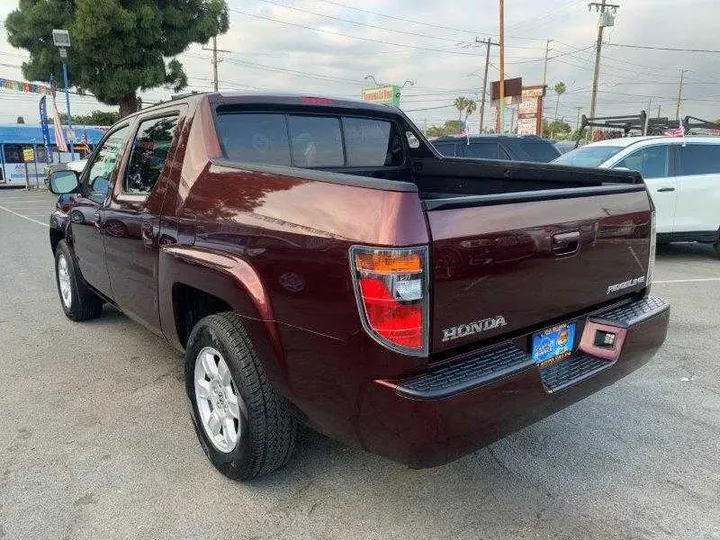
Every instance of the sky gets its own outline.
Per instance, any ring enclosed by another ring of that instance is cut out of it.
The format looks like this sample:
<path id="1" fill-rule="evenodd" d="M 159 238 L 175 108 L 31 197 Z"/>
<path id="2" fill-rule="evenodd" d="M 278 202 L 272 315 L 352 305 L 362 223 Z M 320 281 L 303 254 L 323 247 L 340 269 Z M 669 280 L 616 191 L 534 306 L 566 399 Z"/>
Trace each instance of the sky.
<path id="1" fill-rule="evenodd" d="M 365 77 L 371 75 L 381 84 L 405 84 L 400 105 L 421 128 L 459 117 L 451 102 L 461 95 L 480 101 L 486 47 L 475 40 L 498 39 L 498 0 L 393 0 L 229 0 L 230 30 L 218 38 L 218 47 L 231 52 L 220 53 L 219 77 L 221 90 L 262 90 L 360 98 L 362 88 L 374 85 Z M 613 27 L 606 29 L 602 57 L 597 115 L 637 114 L 642 108 L 674 118 L 681 70 L 686 70 L 680 114 L 712 119 L 720 117 L 720 54 L 711 52 L 679 52 L 640 48 L 636 46 L 716 50 L 720 3 L 716 0 L 607 0 L 619 6 Z M 574 126 L 579 113 L 589 114 L 598 17 L 585 0 L 505 0 L 506 77 L 522 77 L 525 85 L 542 84 L 546 39 L 551 39 L 547 75 L 546 117 L 563 119 Z M 212 88 L 211 53 L 196 43 L 179 56 L 189 77 L 189 90 L 206 91 Z M 23 80 L 20 66 L 28 53 L 9 46 L 3 20 L 18 4 L 13 0 L 0 0 L 0 78 Z M 29 123 L 37 123 L 37 96 L 0 90 L 0 123 L 14 122 L 19 115 Z M 87 113 L 95 109 L 113 110 L 89 97 L 71 96 L 73 114 Z M 489 80 L 499 80 L 499 47 L 491 47 Z M 143 94 L 144 103 L 168 99 L 173 91 L 161 88 Z M 568 90 L 558 101 L 551 88 L 561 80 Z M 492 122 L 492 114 L 486 114 L 486 126 Z M 469 119 L 477 125 L 477 112 Z"/>

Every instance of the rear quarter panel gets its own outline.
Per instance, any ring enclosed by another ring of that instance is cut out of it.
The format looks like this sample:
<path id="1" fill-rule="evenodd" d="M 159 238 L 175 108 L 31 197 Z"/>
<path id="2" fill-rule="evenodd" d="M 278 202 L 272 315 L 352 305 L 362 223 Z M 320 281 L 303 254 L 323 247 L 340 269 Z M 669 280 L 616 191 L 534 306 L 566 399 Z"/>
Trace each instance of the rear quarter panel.
<path id="1" fill-rule="evenodd" d="M 429 242 L 426 220 L 417 193 L 381 190 L 231 168 L 208 163 L 195 182 L 185 182 L 186 196 L 178 214 L 193 217 L 194 227 L 193 249 L 236 259 L 258 276 L 264 300 L 253 302 L 256 309 L 239 308 L 248 325 L 256 326 L 259 320 L 268 328 L 268 339 L 274 342 L 266 349 L 275 351 L 272 361 L 281 364 L 268 369 L 281 380 L 273 381 L 276 388 L 294 403 L 321 431 L 349 442 L 358 442 L 353 424 L 364 387 L 379 376 L 393 377 L 423 369 L 428 359 L 399 355 L 377 344 L 363 331 L 355 299 L 349 264 L 349 249 L 352 245 L 401 246 L 425 245 Z M 236 282 L 236 290 L 253 288 L 253 284 Z"/>

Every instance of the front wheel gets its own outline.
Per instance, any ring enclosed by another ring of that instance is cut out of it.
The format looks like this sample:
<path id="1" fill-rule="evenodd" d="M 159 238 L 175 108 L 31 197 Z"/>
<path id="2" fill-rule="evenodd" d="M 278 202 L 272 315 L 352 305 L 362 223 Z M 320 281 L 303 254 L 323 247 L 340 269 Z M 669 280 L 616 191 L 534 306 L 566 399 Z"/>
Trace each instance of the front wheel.
<path id="1" fill-rule="evenodd" d="M 67 317 L 75 321 L 82 321 L 96 318 L 101 315 L 103 302 L 90 288 L 81 276 L 72 252 L 66 242 L 62 240 L 57 245 L 55 255 L 56 280 L 62 308 Z"/>
<path id="2" fill-rule="evenodd" d="M 282 399 L 274 390 L 266 378 L 262 364 L 238 315 L 230 311 L 206 317 L 198 322 L 191 333 L 185 355 L 186 389 L 195 430 L 203 449 L 213 465 L 231 479 L 248 480 L 267 474 L 284 466 L 290 457 L 296 435 L 296 421 L 288 412 Z"/>

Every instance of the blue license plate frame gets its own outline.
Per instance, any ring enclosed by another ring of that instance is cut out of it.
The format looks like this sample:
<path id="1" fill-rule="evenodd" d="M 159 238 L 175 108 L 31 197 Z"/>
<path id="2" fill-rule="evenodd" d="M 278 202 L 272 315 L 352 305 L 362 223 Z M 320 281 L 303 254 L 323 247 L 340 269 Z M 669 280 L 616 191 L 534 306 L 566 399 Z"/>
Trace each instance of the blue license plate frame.
<path id="1" fill-rule="evenodd" d="M 557 362 L 570 356 L 574 348 L 577 324 L 573 322 L 557 325 L 534 334 L 532 338 L 531 349 L 533 361 L 541 367 Z"/>

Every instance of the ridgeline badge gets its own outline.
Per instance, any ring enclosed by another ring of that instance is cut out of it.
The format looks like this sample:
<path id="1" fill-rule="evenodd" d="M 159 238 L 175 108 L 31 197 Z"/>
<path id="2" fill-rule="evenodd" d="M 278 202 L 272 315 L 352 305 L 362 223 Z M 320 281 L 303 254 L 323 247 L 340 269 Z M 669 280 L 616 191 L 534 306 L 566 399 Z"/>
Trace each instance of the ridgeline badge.
<path id="1" fill-rule="evenodd" d="M 621 283 L 615 284 L 608 286 L 607 291 L 607 295 L 616 292 L 629 288 L 633 287 L 639 284 L 643 284 L 645 281 L 645 276 L 641 276 Z"/>
<path id="2" fill-rule="evenodd" d="M 443 337 L 442 341 L 445 342 L 467 337 L 475 334 L 502 327 L 507 324 L 505 318 L 500 315 L 482 320 L 449 328 L 443 329 Z"/>

